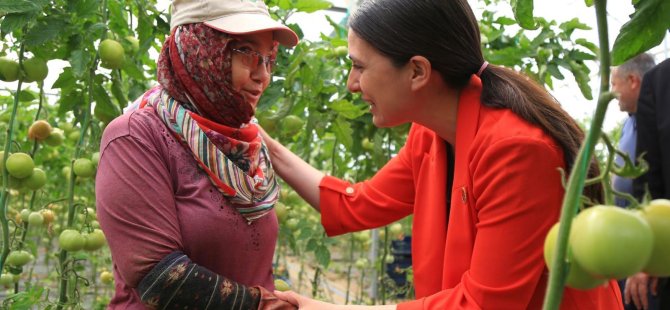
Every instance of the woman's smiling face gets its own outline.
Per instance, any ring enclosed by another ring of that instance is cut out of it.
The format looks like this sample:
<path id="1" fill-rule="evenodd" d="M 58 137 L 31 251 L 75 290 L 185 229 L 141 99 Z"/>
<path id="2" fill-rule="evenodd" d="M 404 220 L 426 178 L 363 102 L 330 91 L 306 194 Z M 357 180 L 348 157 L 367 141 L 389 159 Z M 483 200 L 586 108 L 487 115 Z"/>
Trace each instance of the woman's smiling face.
<path id="1" fill-rule="evenodd" d="M 360 92 L 363 100 L 370 104 L 370 111 L 373 116 L 373 123 L 378 127 L 393 127 L 411 121 L 411 105 L 409 101 L 410 95 L 410 78 L 407 66 L 398 67 L 393 64 L 389 58 L 382 54 L 350 29 L 348 34 L 349 54 L 352 61 L 352 65 L 347 82 L 348 89 L 353 93 Z"/>
<path id="2" fill-rule="evenodd" d="M 273 40 L 273 33 L 270 31 L 266 31 L 247 35 L 237 36 L 235 41 L 231 42 L 232 64 L 232 85 L 235 91 L 239 92 L 250 105 L 255 109 L 262 93 L 268 87 L 271 77 L 271 65 L 266 65 L 266 61 L 270 59 L 274 60 L 276 52 L 276 45 Z M 265 57 L 262 64 L 257 63 Z"/>

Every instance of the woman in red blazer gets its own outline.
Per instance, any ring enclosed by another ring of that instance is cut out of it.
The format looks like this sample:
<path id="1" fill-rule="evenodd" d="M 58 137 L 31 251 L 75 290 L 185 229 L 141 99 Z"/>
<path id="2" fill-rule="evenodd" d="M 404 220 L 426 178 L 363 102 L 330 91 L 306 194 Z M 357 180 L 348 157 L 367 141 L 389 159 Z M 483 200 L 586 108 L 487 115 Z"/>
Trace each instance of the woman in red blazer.
<path id="1" fill-rule="evenodd" d="M 379 309 L 540 309 L 545 295 L 548 273 L 543 258 L 543 241 L 550 227 L 557 222 L 564 192 L 559 169 L 571 169 L 583 135 L 576 123 L 543 88 L 511 70 L 487 64 L 483 59 L 477 22 L 466 0 L 379 0 L 364 2 L 350 19 L 349 52 L 353 64 L 347 86 L 368 102 L 375 126 L 389 127 L 411 122 L 412 126 L 405 146 L 370 180 L 354 184 L 325 175 L 312 167 L 275 141 L 266 136 L 276 172 L 304 198 L 322 214 L 322 224 L 330 236 L 383 226 L 413 213 L 412 250 L 416 300 L 394 305 L 370 307 Z M 622 309 L 619 287 L 613 280 L 609 285 L 586 291 L 565 289 L 562 309 Z M 335 306 L 290 293 L 277 295 L 305 309 L 367 308 L 363 306 Z M 599 191 L 593 189 L 586 194 L 597 200 Z"/>

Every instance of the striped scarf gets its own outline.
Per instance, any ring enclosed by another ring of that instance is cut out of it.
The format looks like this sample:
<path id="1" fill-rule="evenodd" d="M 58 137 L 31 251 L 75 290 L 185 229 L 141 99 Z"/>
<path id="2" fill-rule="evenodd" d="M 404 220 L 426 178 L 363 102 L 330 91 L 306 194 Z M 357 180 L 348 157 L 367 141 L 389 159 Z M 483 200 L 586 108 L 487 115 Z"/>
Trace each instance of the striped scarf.
<path id="1" fill-rule="evenodd" d="M 234 138 L 233 135 L 226 135 L 221 132 L 211 128 L 211 124 L 207 124 L 205 119 L 186 109 L 159 86 L 147 92 L 143 97 L 140 107 L 151 106 L 155 108 L 156 112 L 173 134 L 186 148 L 190 150 L 199 166 L 205 171 L 209 179 L 214 185 L 229 201 L 250 224 L 255 220 L 269 213 L 278 199 L 279 193 L 279 187 L 270 160 L 268 151 L 265 144 L 257 133 L 257 128 L 240 129 L 256 133 L 249 143 Z M 254 148 L 253 144 L 260 145 L 257 156 L 253 156 L 251 162 L 238 158 L 242 154 L 248 156 Z M 247 126 L 256 126 L 254 123 Z"/>

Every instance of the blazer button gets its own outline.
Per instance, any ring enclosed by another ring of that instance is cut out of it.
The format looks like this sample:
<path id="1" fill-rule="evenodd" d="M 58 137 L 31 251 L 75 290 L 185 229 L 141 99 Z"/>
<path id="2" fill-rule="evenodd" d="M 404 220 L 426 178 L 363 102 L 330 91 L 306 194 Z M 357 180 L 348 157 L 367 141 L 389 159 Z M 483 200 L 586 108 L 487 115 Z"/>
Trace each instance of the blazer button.
<path id="1" fill-rule="evenodd" d="M 467 204 L 467 192 L 465 187 L 462 187 L 461 190 L 461 196 L 462 202 L 463 204 Z"/>
<path id="2" fill-rule="evenodd" d="M 350 196 L 352 196 L 354 193 L 354 188 L 350 186 L 351 187 L 347 187 L 345 190 L 345 193 Z"/>

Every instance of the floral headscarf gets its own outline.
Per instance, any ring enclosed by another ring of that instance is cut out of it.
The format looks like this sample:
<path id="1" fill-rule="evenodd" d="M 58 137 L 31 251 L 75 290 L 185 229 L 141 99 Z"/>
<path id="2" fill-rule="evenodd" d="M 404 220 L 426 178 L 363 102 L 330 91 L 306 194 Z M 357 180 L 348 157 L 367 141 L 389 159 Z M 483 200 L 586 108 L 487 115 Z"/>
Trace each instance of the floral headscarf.
<path id="1" fill-rule="evenodd" d="M 152 106 L 176 138 L 191 152 L 198 164 L 207 174 L 212 184 L 228 198 L 232 204 L 249 223 L 269 213 L 278 198 L 279 188 L 270 161 L 268 152 L 258 132 L 257 126 L 249 123 L 254 113 L 253 107 L 238 93 L 232 87 L 232 61 L 228 44 L 233 40 L 227 35 L 201 23 L 177 26 L 164 45 L 158 61 L 158 78 L 161 86 L 144 93 L 140 107 Z"/>
<path id="2" fill-rule="evenodd" d="M 244 97 L 232 88 L 232 59 L 230 50 L 228 46 L 233 39 L 227 34 L 209 27 L 202 23 L 183 25 L 175 28 L 165 44 L 158 61 L 158 80 L 161 86 L 174 98 L 187 108 L 217 123 L 235 128 L 249 122 L 254 114 L 254 110 L 252 106 L 244 101 Z"/>

